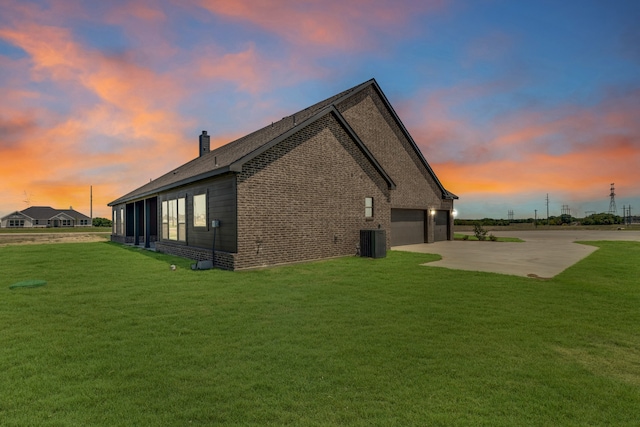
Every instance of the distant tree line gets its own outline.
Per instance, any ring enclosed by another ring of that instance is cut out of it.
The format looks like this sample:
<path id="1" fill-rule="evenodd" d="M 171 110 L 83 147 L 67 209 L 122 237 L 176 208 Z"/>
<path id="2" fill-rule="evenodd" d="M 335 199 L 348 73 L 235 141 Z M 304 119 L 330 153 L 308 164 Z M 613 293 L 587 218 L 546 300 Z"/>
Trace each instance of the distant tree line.
<path id="1" fill-rule="evenodd" d="M 568 215 L 550 216 L 548 220 L 549 225 L 568 225 L 572 224 L 579 225 L 608 225 L 625 224 L 625 220 L 634 223 L 640 222 L 640 216 L 633 216 L 630 218 L 607 213 L 591 214 L 584 218 L 578 218 Z M 479 223 L 483 226 L 506 226 L 512 224 L 534 224 L 535 220 L 534 218 L 508 220 L 504 219 L 482 218 L 484 219 L 455 219 L 454 225 L 469 226 L 474 226 Z M 547 218 L 537 218 L 537 225 L 547 225 Z"/>

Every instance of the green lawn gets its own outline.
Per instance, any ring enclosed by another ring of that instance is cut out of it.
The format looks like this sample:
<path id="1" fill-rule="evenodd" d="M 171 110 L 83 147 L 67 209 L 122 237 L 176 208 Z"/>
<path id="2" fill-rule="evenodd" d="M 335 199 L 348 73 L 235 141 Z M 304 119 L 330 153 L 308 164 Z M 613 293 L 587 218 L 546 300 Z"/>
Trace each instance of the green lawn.
<path id="1" fill-rule="evenodd" d="M 458 425 L 512 426 L 517 425 L 640 425 L 640 243 L 598 241 L 599 251 L 550 281 L 419 266 L 437 256 L 391 251 L 386 259 L 345 258 L 258 271 L 238 272 L 189 270 L 189 261 L 106 243 L 11 246 L 0 248 L 0 391 L 0 424 L 4 426 L 139 426 L 210 425 L 395 426 Z M 47 280 L 43 287 L 8 289 L 12 283 L 32 279 Z"/>

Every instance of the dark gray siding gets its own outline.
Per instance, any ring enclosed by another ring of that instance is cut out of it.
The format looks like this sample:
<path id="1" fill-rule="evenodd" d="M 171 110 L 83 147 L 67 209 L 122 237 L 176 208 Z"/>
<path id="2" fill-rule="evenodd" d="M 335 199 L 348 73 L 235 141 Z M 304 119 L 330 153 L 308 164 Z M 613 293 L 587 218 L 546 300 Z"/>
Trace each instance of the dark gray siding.
<path id="1" fill-rule="evenodd" d="M 185 244 L 192 247 L 208 249 L 213 247 L 214 230 L 211 226 L 211 220 L 218 219 L 222 225 L 216 231 L 216 251 L 237 252 L 237 223 L 236 182 L 234 173 L 210 179 L 200 181 L 173 191 L 162 194 L 158 200 L 158 215 L 160 216 L 162 200 L 185 197 L 187 214 L 186 222 L 187 234 L 186 243 L 171 241 L 172 244 Z M 194 195 L 207 193 L 207 227 L 193 227 L 193 203 Z M 162 224 L 161 218 L 158 224 Z"/>

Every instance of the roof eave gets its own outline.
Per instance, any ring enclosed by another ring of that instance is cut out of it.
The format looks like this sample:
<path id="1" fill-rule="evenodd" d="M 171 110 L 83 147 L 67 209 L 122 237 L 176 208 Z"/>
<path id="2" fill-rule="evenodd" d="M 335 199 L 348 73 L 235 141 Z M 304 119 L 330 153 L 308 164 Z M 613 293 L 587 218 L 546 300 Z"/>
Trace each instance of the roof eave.
<path id="1" fill-rule="evenodd" d="M 189 184 L 189 183 L 225 174 L 231 172 L 230 166 L 225 166 L 214 170 L 190 177 L 169 184 L 129 197 L 125 196 L 119 199 L 117 199 L 107 204 L 107 206 L 114 206 L 120 204 L 143 199 L 157 195 L 162 192 Z"/>

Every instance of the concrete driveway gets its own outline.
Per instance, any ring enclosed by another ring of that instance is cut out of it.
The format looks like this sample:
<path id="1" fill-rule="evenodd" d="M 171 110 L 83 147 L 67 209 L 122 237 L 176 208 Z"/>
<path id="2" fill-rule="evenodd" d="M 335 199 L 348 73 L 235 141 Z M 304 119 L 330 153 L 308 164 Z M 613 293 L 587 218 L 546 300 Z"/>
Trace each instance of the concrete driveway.
<path id="1" fill-rule="evenodd" d="M 595 251 L 597 247 L 575 243 L 577 241 L 594 241 L 613 240 L 640 241 L 640 231 L 621 231 L 579 230 L 563 229 L 561 230 L 500 231 L 490 232 L 498 237 L 517 237 L 525 241 L 525 243 L 461 241 L 448 241 L 425 244 L 398 246 L 391 248 L 394 250 L 436 254 L 443 256 L 441 260 L 425 264 L 425 266 L 443 267 L 453 269 L 490 272 L 529 277 L 551 278 Z"/>

